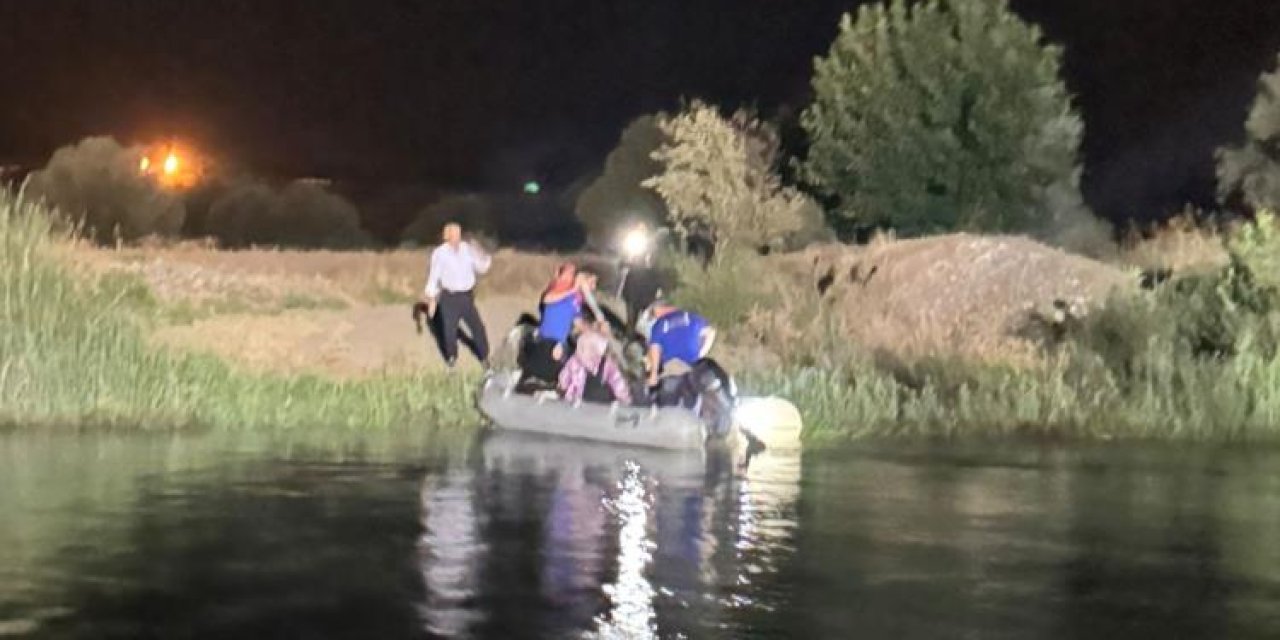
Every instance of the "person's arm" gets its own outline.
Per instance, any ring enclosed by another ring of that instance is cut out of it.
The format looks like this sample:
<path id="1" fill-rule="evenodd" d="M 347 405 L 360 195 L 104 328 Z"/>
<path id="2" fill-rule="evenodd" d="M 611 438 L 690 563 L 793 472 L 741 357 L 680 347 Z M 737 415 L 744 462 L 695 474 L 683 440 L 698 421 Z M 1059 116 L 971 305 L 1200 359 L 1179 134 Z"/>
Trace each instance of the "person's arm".
<path id="1" fill-rule="evenodd" d="M 594 316 L 596 321 L 596 326 L 607 335 L 611 334 L 611 329 L 608 323 L 607 318 L 597 302 L 593 292 L 588 288 L 580 288 L 583 300 Z"/>
<path id="2" fill-rule="evenodd" d="M 492 258 L 481 248 L 474 242 L 467 242 L 468 250 L 472 258 L 472 265 L 475 272 L 480 275 L 487 273 L 491 266 Z"/>
<path id="3" fill-rule="evenodd" d="M 699 333 L 699 357 L 703 358 L 707 357 L 714 343 L 716 336 L 716 330 L 712 327 L 706 325 Z"/>
<path id="4" fill-rule="evenodd" d="M 659 368 L 661 360 L 661 353 L 662 349 L 659 345 L 651 343 L 646 356 L 646 369 L 648 373 L 648 378 L 647 382 L 648 386 L 653 387 L 658 384 Z"/>
<path id="5" fill-rule="evenodd" d="M 424 296 L 424 300 L 428 305 L 428 315 L 433 317 L 437 299 L 441 290 L 440 280 L 441 276 L 439 263 L 440 261 L 438 250 L 434 250 L 431 254 L 426 282 L 423 290 Z"/>

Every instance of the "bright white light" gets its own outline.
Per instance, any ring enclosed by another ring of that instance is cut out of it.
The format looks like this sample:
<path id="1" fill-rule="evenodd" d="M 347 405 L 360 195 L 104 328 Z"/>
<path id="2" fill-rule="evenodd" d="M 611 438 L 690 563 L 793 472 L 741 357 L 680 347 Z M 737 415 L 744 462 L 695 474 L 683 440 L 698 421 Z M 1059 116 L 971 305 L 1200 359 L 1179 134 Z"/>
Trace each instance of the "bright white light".
<path id="1" fill-rule="evenodd" d="M 622 245 L 622 249 L 625 255 L 631 258 L 637 258 L 642 256 L 648 252 L 650 241 L 648 234 L 641 228 L 636 228 L 627 232 L 623 239 Z"/>

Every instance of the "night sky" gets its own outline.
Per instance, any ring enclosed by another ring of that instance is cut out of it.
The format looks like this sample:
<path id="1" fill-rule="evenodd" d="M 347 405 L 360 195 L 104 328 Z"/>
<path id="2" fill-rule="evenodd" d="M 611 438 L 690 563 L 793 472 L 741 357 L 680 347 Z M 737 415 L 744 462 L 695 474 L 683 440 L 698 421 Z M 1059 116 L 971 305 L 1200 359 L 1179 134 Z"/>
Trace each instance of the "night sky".
<path id="1" fill-rule="evenodd" d="M 755 105 L 766 113 L 805 105 L 813 56 L 829 47 L 840 14 L 857 5 L 849 0 L 369 0 L 0 0 L 0 162 L 41 163 L 53 149 L 89 134 L 108 133 L 130 142 L 173 136 L 188 138 L 245 171 L 274 176 L 319 175 L 355 181 L 420 182 L 455 188 L 507 188 L 530 176 L 561 187 L 595 169 L 629 118 L 677 105 L 681 96 L 705 98 L 726 106 Z M 1086 194 L 1096 210 L 1114 219 L 1153 216 L 1191 201 L 1208 205 L 1212 199 L 1212 149 L 1239 138 L 1257 77 L 1280 53 L 1280 0 L 1013 0 L 1013 7 L 1067 48 L 1067 82 L 1086 118 Z"/>

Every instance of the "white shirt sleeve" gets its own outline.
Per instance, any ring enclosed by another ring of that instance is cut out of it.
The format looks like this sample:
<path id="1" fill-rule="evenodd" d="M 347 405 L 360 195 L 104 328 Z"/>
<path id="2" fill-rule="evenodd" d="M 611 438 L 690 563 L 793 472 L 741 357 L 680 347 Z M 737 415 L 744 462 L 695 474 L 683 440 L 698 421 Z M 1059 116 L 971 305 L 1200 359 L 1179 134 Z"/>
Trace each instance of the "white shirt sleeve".
<path id="1" fill-rule="evenodd" d="M 472 258 L 473 268 L 477 274 L 485 274 L 491 267 L 492 258 L 485 252 L 481 249 L 477 249 L 474 244 L 468 242 L 467 249 Z"/>
<path id="2" fill-rule="evenodd" d="M 441 291 L 440 280 L 441 276 L 439 262 L 440 252 L 438 248 L 432 252 L 430 257 L 426 283 L 424 289 L 424 294 L 429 298 L 437 298 Z"/>

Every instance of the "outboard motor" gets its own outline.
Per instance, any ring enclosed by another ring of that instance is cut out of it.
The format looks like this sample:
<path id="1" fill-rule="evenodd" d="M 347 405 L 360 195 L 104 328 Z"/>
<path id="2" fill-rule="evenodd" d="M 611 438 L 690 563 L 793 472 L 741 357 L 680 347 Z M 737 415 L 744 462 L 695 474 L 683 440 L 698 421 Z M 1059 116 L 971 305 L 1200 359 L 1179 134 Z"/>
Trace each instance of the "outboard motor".
<path id="1" fill-rule="evenodd" d="M 662 378 L 656 391 L 657 406 L 680 406 L 697 412 L 700 418 L 708 427 L 709 434 L 716 438 L 728 434 L 733 422 L 733 409 L 736 404 L 736 387 L 731 377 L 714 359 L 706 358 L 700 360 L 685 374 Z"/>

